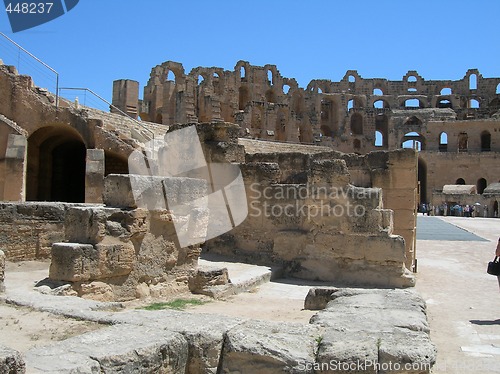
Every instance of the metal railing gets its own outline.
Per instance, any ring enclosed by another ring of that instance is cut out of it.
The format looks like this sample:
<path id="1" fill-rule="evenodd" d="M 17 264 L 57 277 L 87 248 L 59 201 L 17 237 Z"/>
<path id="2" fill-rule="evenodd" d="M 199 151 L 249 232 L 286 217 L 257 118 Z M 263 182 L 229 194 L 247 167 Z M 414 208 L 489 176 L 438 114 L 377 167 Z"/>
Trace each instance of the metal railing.
<path id="1" fill-rule="evenodd" d="M 78 98 L 78 104 L 87 107 L 96 109 L 108 113 L 110 109 L 112 109 L 117 112 L 136 123 L 136 124 L 141 125 L 141 129 L 151 134 L 153 141 L 155 138 L 154 132 L 142 125 L 140 121 L 120 109 L 90 89 L 89 88 L 73 87 L 62 87 L 58 90 L 61 91 L 81 92 L 84 95 L 77 96 L 75 95 L 73 100 L 72 100 L 65 95 L 64 96 L 60 94 L 60 96 L 71 101 L 74 101 Z M 107 110 L 99 109 L 99 105 L 102 105 L 104 102 L 107 106 Z M 80 102 L 80 98 L 83 98 L 83 102 Z"/>
<path id="2" fill-rule="evenodd" d="M 47 84 L 47 89 L 55 94 L 56 98 L 56 107 L 59 107 L 59 73 L 54 69 L 21 46 L 0 31 L 0 36 L 4 37 L 0 39 L 0 57 L 5 64 L 15 66 L 20 74 L 31 76 L 35 83 L 40 87 Z M 48 69 L 51 73 L 46 73 Z"/>

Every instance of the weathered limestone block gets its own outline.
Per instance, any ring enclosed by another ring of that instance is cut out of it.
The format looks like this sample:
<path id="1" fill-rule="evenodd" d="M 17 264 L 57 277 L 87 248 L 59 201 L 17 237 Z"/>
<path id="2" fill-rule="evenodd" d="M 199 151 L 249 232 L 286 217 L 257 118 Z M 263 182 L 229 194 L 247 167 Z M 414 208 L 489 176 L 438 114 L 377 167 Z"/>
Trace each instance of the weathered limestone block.
<path id="1" fill-rule="evenodd" d="M 159 330 L 166 330 L 181 334 L 187 340 L 188 346 L 188 367 L 185 373 L 215 374 L 220 372 L 220 364 L 226 333 L 243 322 L 241 319 L 228 317 L 220 315 L 216 318 L 211 314 L 188 313 L 184 311 L 166 310 L 156 311 L 131 310 L 121 313 L 117 313 L 114 317 L 117 323 L 132 323 L 150 327 Z"/>
<path id="2" fill-rule="evenodd" d="M 65 237 L 67 241 L 75 243 L 92 244 L 96 244 L 102 241 L 107 234 L 107 218 L 114 212 L 119 211 L 116 209 L 111 209 L 100 207 L 74 207 L 68 209 L 65 220 Z"/>
<path id="3" fill-rule="evenodd" d="M 321 337 L 316 358 L 317 366 L 322 369 L 320 373 L 337 374 L 376 374 L 380 372 L 377 368 L 378 361 L 378 356 L 377 337 L 365 332 L 361 331 L 349 335 L 342 331 L 332 329 L 328 329 Z"/>
<path id="4" fill-rule="evenodd" d="M 163 178 L 138 175 L 110 174 L 105 179 L 103 197 L 104 204 L 110 207 L 130 208 L 145 207 L 149 209 L 159 209 L 165 205 L 164 200 L 164 193 L 161 184 Z M 134 196 L 134 188 L 136 192 L 136 196 Z"/>
<path id="5" fill-rule="evenodd" d="M 112 278 L 126 275 L 130 273 L 134 267 L 135 257 L 135 249 L 131 243 L 107 244 L 99 244 L 94 247 L 90 244 L 68 243 L 54 243 L 52 250 L 52 260 L 49 272 L 49 279 L 54 280 L 76 282 L 89 281 Z"/>
<path id="6" fill-rule="evenodd" d="M 17 374 L 21 374 L 26 372 L 25 363 L 20 353 L 12 349 L 0 345 L 0 373 Z"/>
<path id="7" fill-rule="evenodd" d="M 28 370 L 43 373 L 67 373 L 71 372 L 88 373 L 159 373 L 184 374 L 186 369 L 188 354 L 188 345 L 185 339 L 180 334 L 151 327 L 127 325 L 117 325 L 74 337 L 45 347 L 35 348 L 26 353 L 26 363 Z"/>
<path id="8" fill-rule="evenodd" d="M 306 365 L 311 367 L 315 361 L 315 349 L 323 331 L 316 326 L 288 323 L 277 323 L 252 320 L 237 326 L 228 331 L 224 346 L 222 368 L 223 372 L 230 373 L 252 374 L 257 373 L 300 372 L 300 368 Z"/>
<path id="9" fill-rule="evenodd" d="M 218 268 L 214 267 L 212 268 L 198 269 L 195 273 L 189 280 L 189 288 L 191 292 L 204 294 L 206 288 L 221 285 L 225 285 L 229 283 L 229 277 L 227 268 Z"/>
<path id="10" fill-rule="evenodd" d="M 85 203 L 102 203 L 102 197 L 104 185 L 105 165 L 105 152 L 101 149 L 88 149 L 87 151 L 85 185 Z"/>
<path id="11" fill-rule="evenodd" d="M 384 367 L 383 372 L 392 373 L 429 373 L 436 358 L 436 350 L 429 337 L 429 326 L 427 320 L 424 301 L 419 295 L 409 290 L 341 289 L 329 295 L 333 299 L 327 305 L 325 310 L 321 311 L 311 318 L 311 323 L 320 325 L 326 328 L 318 350 L 318 362 L 363 362 L 370 361 L 374 364 L 366 368 L 367 372 L 380 372 L 380 367 Z M 338 372 L 345 373 L 352 371 L 346 370 Z"/>
<path id="12" fill-rule="evenodd" d="M 341 187 L 346 186 L 350 183 L 350 176 L 345 161 L 340 159 L 321 159 L 317 160 L 312 160 L 311 164 L 310 173 L 308 180 L 309 183 L 321 186 L 337 186 Z"/>
<path id="13" fill-rule="evenodd" d="M 106 177 L 103 198 L 106 205 L 112 207 L 131 208 L 135 208 L 139 207 L 151 210 L 164 210 L 185 204 L 190 205 L 194 200 L 207 196 L 209 192 L 208 180 L 202 179 L 175 177 L 150 176 L 133 174 L 126 175 L 119 174 L 111 174 Z M 147 170 L 137 170 L 137 172 L 144 172 Z"/>
<path id="14" fill-rule="evenodd" d="M 4 283 L 5 275 L 5 260 L 6 260 L 4 252 L 1 249 L 0 251 L 0 292 L 3 292 L 5 289 Z"/>
<path id="15" fill-rule="evenodd" d="M 90 244 L 68 243 L 54 243 L 52 247 L 52 259 L 49 271 L 49 278 L 53 280 L 74 282 L 85 281 L 98 278 L 99 272 L 99 259 L 97 250 Z"/>

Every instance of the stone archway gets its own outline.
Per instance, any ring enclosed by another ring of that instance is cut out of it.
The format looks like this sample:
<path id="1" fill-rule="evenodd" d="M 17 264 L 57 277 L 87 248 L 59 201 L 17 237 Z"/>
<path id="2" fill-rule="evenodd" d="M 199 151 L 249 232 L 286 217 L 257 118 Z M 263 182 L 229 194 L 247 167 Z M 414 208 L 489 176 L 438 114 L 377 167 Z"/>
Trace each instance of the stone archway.
<path id="1" fill-rule="evenodd" d="M 28 156 L 26 186 L 26 200 L 31 201 L 57 201 L 79 203 L 85 202 L 85 179 L 86 157 L 86 147 L 79 133 L 71 127 L 57 125 L 44 127 L 34 132 L 28 139 Z"/>

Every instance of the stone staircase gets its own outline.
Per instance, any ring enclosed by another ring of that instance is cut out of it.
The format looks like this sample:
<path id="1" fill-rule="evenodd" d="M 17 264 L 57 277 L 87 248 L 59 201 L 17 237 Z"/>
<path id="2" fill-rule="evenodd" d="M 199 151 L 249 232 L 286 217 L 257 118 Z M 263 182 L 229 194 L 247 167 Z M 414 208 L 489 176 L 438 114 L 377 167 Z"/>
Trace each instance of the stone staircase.
<path id="1" fill-rule="evenodd" d="M 85 110 L 90 118 L 102 120 L 105 129 L 112 132 L 115 131 L 120 138 L 133 139 L 139 143 L 143 144 L 155 138 L 162 138 L 168 129 L 168 126 L 144 121 L 139 121 L 123 115 L 105 112 L 92 108 L 86 107 Z"/>

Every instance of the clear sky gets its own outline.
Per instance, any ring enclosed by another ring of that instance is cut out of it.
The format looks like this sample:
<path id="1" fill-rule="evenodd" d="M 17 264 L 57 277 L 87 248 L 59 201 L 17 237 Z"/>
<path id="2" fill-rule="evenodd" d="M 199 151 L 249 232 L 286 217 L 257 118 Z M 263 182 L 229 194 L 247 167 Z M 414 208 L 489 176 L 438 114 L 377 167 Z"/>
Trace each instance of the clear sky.
<path id="1" fill-rule="evenodd" d="M 12 34 L 6 12 L 0 12 L 0 30 L 60 73 L 60 87 L 87 87 L 111 101 L 112 80 L 124 78 L 138 80 L 141 88 L 146 84 L 152 67 L 168 60 L 182 62 L 187 73 L 196 66 L 217 66 L 232 71 L 238 60 L 246 60 L 255 65 L 275 64 L 283 76 L 296 79 L 303 88 L 313 79 L 341 80 L 348 69 L 356 69 L 362 77 L 398 80 L 409 70 L 416 70 L 425 79 L 461 79 L 468 68 L 478 68 L 484 77 L 500 77 L 500 0 L 422 0 L 416 1 L 394 0 L 353 0 L 349 1 L 323 0 L 254 0 L 250 1 L 232 0 L 208 1 L 182 0 L 80 0 L 79 4 L 64 16 L 29 30 Z M 0 57 L 7 63 L 16 64 L 16 57 L 2 39 L 0 43 Z"/>

